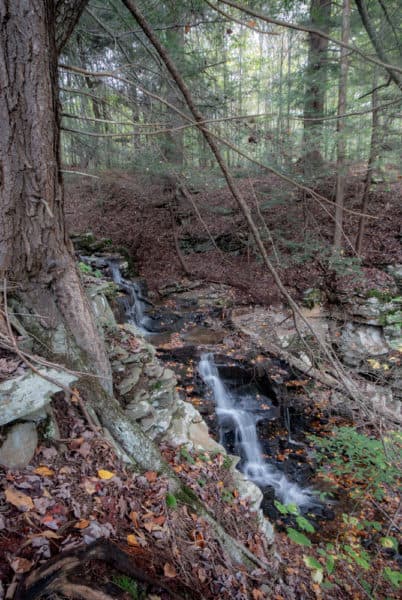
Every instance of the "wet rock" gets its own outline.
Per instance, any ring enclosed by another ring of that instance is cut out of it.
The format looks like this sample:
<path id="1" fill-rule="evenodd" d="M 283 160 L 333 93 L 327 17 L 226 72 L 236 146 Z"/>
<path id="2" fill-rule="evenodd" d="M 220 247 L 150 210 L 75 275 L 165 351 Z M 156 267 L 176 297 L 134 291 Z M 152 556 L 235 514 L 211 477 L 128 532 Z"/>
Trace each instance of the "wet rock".
<path id="1" fill-rule="evenodd" d="M 52 396 L 61 389 L 59 386 L 28 370 L 25 374 L 5 381 L 0 384 L 0 426 L 18 419 L 24 418 L 25 416 L 42 409 L 51 402 Z M 64 385 L 69 386 L 77 380 L 77 376 L 55 369 L 39 368 L 39 372 Z"/>
<path id="2" fill-rule="evenodd" d="M 11 427 L 7 434 L 6 438 L 0 449 L 0 464 L 8 469 L 21 469 L 27 466 L 33 458 L 38 441 L 38 437 L 35 424 L 31 422 L 26 423 L 19 423 Z"/>
<path id="3" fill-rule="evenodd" d="M 186 343 L 204 345 L 211 345 L 218 344 L 222 343 L 227 334 L 226 330 L 215 330 L 203 327 L 196 327 L 182 335 L 182 338 Z"/>

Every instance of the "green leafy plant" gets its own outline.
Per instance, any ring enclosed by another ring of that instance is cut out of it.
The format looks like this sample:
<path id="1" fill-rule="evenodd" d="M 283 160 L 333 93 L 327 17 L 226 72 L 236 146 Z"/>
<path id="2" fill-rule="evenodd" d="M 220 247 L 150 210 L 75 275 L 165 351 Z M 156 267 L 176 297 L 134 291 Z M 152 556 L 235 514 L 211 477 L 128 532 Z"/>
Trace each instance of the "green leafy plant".
<path id="1" fill-rule="evenodd" d="M 99 278 L 103 277 L 101 271 L 97 269 L 95 270 L 89 265 L 81 261 L 78 263 L 78 267 L 81 273 L 91 275 L 95 277 Z"/>
<path id="2" fill-rule="evenodd" d="M 190 464 L 195 464 L 195 460 L 194 459 L 191 455 L 186 447 L 182 447 L 180 450 L 180 454 L 182 458 L 183 458 Z"/>
<path id="3" fill-rule="evenodd" d="M 168 508 L 176 508 L 177 506 L 177 500 L 175 496 L 171 493 L 169 491 L 166 495 L 166 504 Z"/>
<path id="4" fill-rule="evenodd" d="M 113 578 L 113 583 L 125 592 L 129 594 L 133 600 L 145 600 L 146 596 L 144 592 L 140 590 L 138 585 L 136 581 L 129 577 L 125 575 L 118 575 Z"/>
<path id="5" fill-rule="evenodd" d="M 357 494 L 363 495 L 368 488 L 377 500 L 383 499 L 385 485 L 393 486 L 397 485 L 400 474 L 400 465 L 402 461 L 402 435 L 397 432 L 390 432 L 382 441 L 357 432 L 354 427 L 344 427 L 334 428 L 332 437 L 324 438 L 312 435 L 308 438 L 315 443 L 316 458 L 321 466 L 321 471 L 325 472 L 329 468 L 332 473 L 339 478 L 346 477 L 351 478 L 357 485 Z"/>

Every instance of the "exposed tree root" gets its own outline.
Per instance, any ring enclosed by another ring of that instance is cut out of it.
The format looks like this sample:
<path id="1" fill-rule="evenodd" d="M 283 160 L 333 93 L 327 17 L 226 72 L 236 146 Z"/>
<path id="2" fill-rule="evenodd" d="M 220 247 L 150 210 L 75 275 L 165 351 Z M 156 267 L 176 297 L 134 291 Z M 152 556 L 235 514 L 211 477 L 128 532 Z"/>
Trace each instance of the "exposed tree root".
<path id="1" fill-rule="evenodd" d="M 18 586 L 14 600 L 36 600 L 47 594 L 58 592 L 70 598 L 76 598 L 86 600 L 111 600 L 111 597 L 100 590 L 97 590 L 82 583 L 78 584 L 70 581 L 69 576 L 77 572 L 84 563 L 95 560 L 102 561 L 117 570 L 145 584 L 156 586 L 168 592 L 172 598 L 179 599 L 183 597 L 173 592 L 158 577 L 151 577 L 135 564 L 135 557 L 125 551 L 116 544 L 107 540 L 98 540 L 89 545 L 80 547 L 60 554 L 51 559 L 33 571 L 22 580 Z"/>

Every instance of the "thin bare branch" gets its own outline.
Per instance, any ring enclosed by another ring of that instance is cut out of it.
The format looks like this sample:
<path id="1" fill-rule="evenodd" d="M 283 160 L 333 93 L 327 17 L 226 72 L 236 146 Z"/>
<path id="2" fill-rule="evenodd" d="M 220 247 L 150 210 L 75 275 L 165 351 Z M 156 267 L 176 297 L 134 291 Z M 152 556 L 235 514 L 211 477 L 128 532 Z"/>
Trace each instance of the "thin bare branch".
<path id="1" fill-rule="evenodd" d="M 311 27 L 277 19 L 266 15 L 247 6 L 243 6 L 229 0 L 219 0 L 223 3 L 259 19 L 279 26 L 314 34 L 324 38 L 333 43 L 341 47 L 343 47 L 360 56 L 367 61 L 380 66 L 388 70 L 391 70 L 402 74 L 402 68 L 372 57 L 366 54 L 358 48 L 345 43 L 332 37 L 320 30 Z"/>

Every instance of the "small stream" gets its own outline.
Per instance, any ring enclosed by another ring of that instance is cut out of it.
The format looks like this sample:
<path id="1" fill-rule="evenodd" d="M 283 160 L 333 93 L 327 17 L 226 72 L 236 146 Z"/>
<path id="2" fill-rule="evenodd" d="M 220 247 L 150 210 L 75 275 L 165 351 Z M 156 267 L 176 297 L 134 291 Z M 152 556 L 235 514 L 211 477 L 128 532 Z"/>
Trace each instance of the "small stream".
<path id="1" fill-rule="evenodd" d="M 257 424 L 261 417 L 256 410 L 256 400 L 250 395 L 238 395 L 227 387 L 219 375 L 212 353 L 203 353 L 199 365 L 199 372 L 203 380 L 212 390 L 216 406 L 216 410 L 220 431 L 220 442 L 225 446 L 225 431 L 233 430 L 234 436 L 234 453 L 241 457 L 240 467 L 245 476 L 262 488 L 269 486 L 273 488 L 277 497 L 285 504 L 295 504 L 300 507 L 309 507 L 317 503 L 309 488 L 302 488 L 296 483 L 291 482 L 278 468 L 263 458 L 263 450 L 257 435 Z"/>
<path id="2" fill-rule="evenodd" d="M 217 366 L 212 350 L 218 347 L 207 343 L 206 351 L 202 351 L 206 344 L 200 341 L 196 346 L 194 358 L 198 363 L 198 374 L 204 385 L 201 395 L 212 397 L 211 409 L 215 414 L 215 433 L 227 451 L 240 457 L 238 468 L 249 479 L 258 485 L 267 496 L 272 498 L 272 494 L 284 504 L 295 504 L 304 511 L 319 509 L 320 504 L 312 489 L 297 476 L 300 468 L 296 466 L 296 472 L 287 476 L 284 471 L 287 468 L 277 461 L 266 439 L 260 436 L 264 427 L 270 429 L 271 422 L 279 426 L 281 422 L 285 429 L 285 439 L 273 436 L 274 443 L 285 444 L 297 448 L 305 445 L 292 438 L 289 408 L 285 406 L 281 408 L 276 401 L 272 401 L 266 394 L 274 393 L 269 386 L 261 395 L 255 385 L 242 381 L 244 376 L 230 366 L 230 359 L 221 358 Z M 177 330 L 183 321 L 182 316 L 169 312 L 163 307 L 155 307 L 146 297 L 146 293 L 139 282 L 124 278 L 118 260 L 105 260 L 103 266 L 110 274 L 114 282 L 123 293 L 118 299 L 126 321 L 132 323 L 158 347 L 158 335 L 162 332 L 170 333 Z M 180 358 L 179 365 L 185 365 L 185 358 Z M 222 376 L 221 372 L 226 372 L 227 377 Z M 295 465 L 301 464 L 295 461 Z"/>
<path id="3" fill-rule="evenodd" d="M 121 300 L 126 318 L 127 322 L 133 323 L 144 334 L 151 332 L 153 323 L 151 318 L 146 315 L 147 306 L 150 304 L 144 296 L 138 283 L 124 279 L 121 273 L 120 265 L 116 262 L 110 261 L 108 265 L 114 283 L 119 286 L 121 290 L 125 293 Z"/>

